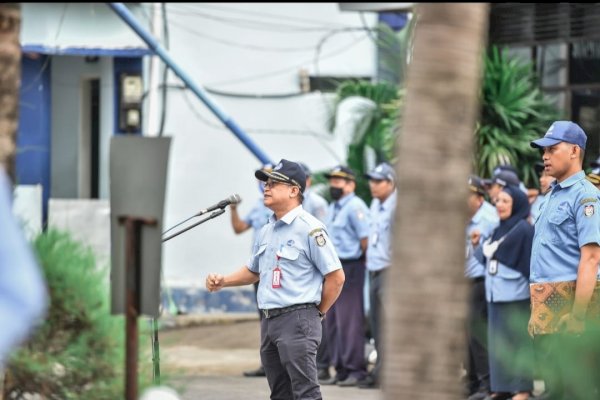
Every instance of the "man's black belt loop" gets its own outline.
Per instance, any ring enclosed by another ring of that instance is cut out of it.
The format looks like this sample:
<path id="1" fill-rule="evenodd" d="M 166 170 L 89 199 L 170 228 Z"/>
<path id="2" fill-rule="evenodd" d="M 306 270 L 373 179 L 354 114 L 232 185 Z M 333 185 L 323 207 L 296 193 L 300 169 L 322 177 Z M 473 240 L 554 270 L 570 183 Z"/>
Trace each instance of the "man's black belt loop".
<path id="1" fill-rule="evenodd" d="M 316 308 L 316 303 L 305 303 L 303 304 L 299 304 L 286 307 L 282 308 L 266 309 L 260 309 L 266 319 L 272 318 L 292 311 L 314 307 Z"/>

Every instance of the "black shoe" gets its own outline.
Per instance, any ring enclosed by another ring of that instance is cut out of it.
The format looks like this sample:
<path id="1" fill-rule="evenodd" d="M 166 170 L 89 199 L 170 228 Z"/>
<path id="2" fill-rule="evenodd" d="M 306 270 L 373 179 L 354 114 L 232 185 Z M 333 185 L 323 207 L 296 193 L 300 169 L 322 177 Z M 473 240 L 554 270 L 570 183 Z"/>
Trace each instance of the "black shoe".
<path id="1" fill-rule="evenodd" d="M 349 376 L 349 377 L 342 381 L 338 381 L 337 384 L 337 386 L 344 387 L 350 387 L 357 386 L 359 379 L 353 376 Z"/>
<path id="2" fill-rule="evenodd" d="M 323 380 L 319 380 L 319 383 L 322 385 L 334 385 L 341 381 L 341 379 L 336 375 L 332 377 L 331 377 L 328 379 Z"/>
<path id="3" fill-rule="evenodd" d="M 265 377 L 266 375 L 265 371 L 263 367 L 264 366 L 261 366 L 255 370 L 248 371 L 244 371 L 243 374 L 244 376 L 249 377 Z"/>
<path id="4" fill-rule="evenodd" d="M 378 388 L 380 387 L 378 383 L 373 377 L 369 375 L 363 379 L 359 381 L 358 380 L 357 386 L 362 389 L 373 389 Z"/>
<path id="5" fill-rule="evenodd" d="M 479 391 L 470 395 L 467 400 L 483 400 L 487 398 L 489 394 L 489 392 L 485 391 Z"/>
<path id="6" fill-rule="evenodd" d="M 327 380 L 331 378 L 330 374 L 328 369 L 324 368 L 318 370 L 318 380 L 321 381 Z"/>

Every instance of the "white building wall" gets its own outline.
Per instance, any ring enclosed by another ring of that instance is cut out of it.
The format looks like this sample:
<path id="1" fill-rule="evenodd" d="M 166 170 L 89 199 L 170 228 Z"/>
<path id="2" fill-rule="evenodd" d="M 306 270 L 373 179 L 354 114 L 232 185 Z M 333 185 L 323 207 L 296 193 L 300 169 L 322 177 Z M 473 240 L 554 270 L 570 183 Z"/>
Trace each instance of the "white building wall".
<path id="1" fill-rule="evenodd" d="M 345 160 L 346 150 L 341 140 L 328 130 L 332 113 L 331 95 L 317 93 L 303 94 L 276 99 L 251 97 L 265 95 L 299 94 L 300 90 L 300 72 L 303 68 L 311 75 L 359 77 L 373 76 L 375 72 L 375 43 L 365 27 L 376 25 L 376 13 L 339 12 L 338 3 L 293 3 L 277 4 L 255 3 L 167 3 L 169 42 L 169 53 L 196 83 L 211 89 L 248 96 L 231 97 L 210 95 L 211 99 L 228 115 L 276 162 L 281 158 L 302 161 L 315 171 L 331 167 Z M 243 145 L 191 92 L 170 88 L 168 96 L 165 134 L 173 137 L 168 179 L 165 215 L 165 229 L 234 193 L 241 194 L 240 214 L 244 217 L 260 196 L 253 172 L 262 165 Z M 61 3 L 53 4 L 23 3 L 22 44 L 57 47 L 138 48 L 145 45 L 104 3 Z M 164 244 L 163 260 L 164 274 L 168 283 L 203 286 L 204 275 L 210 271 L 226 273 L 244 264 L 250 253 L 252 232 L 234 236 L 229 212 Z M 79 61 L 71 63 L 68 58 L 54 56 L 52 68 L 53 135 L 64 148 L 53 145 L 53 162 L 76 170 L 78 155 L 72 151 L 78 139 L 72 136 L 80 124 L 69 116 L 78 106 L 79 80 L 84 68 Z M 112 61 L 111 57 L 101 57 L 99 73 L 102 79 L 101 142 L 101 198 L 108 198 L 108 144 L 112 134 L 115 108 L 113 103 Z M 127 3 L 142 25 L 148 26 L 151 13 L 150 3 Z M 182 82 L 170 72 L 168 84 L 178 86 Z M 64 188 L 64 194 L 76 191 L 75 187 Z M 62 86 L 63 93 L 55 91 L 57 82 Z M 53 167 L 53 178 L 60 170 Z M 106 227 L 99 227 L 99 237 Z"/>
<path id="2" fill-rule="evenodd" d="M 169 52 L 179 64 L 198 84 L 211 89 L 242 94 L 283 94 L 300 92 L 300 69 L 305 68 L 311 75 L 360 76 L 373 76 L 375 69 L 375 46 L 358 13 L 340 13 L 337 3 L 311 4 L 254 4 L 168 4 Z M 230 131 L 226 129 L 192 93 L 176 89 L 169 89 L 166 133 L 174 137 L 170 163 L 165 221 L 167 227 L 184 220 L 198 211 L 238 192 L 244 200 L 237 209 L 245 216 L 260 196 L 253 172 L 262 165 Z M 326 128 L 331 114 L 331 95 L 311 93 L 282 99 L 241 98 L 210 95 L 223 111 L 233 118 L 275 162 L 282 158 L 303 161 L 314 171 L 328 168 L 345 161 L 346 149 Z M 249 231 L 237 237 L 233 232 L 228 211 L 224 215 L 165 243 L 164 254 L 165 275 L 168 282 L 203 285 L 205 274 L 210 271 L 226 273 L 244 264 L 249 256 L 253 234 Z M 376 20 L 376 14 L 365 13 L 363 22 L 372 27 Z M 178 85 L 181 81 L 170 73 L 169 84 Z"/>

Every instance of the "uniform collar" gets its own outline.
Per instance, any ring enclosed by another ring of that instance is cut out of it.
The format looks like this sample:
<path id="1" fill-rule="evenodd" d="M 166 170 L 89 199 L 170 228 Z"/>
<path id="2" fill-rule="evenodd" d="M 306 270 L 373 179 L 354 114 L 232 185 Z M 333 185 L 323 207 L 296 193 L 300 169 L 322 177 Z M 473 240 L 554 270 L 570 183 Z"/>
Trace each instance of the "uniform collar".
<path id="1" fill-rule="evenodd" d="M 471 220 L 472 222 L 476 224 L 483 220 L 485 215 L 488 214 L 493 215 L 497 215 L 495 207 L 488 202 L 484 200 L 481 206 L 480 207 L 473 216 Z"/>
<path id="2" fill-rule="evenodd" d="M 397 195 L 397 191 L 396 189 L 382 202 L 380 202 L 380 206 L 384 209 L 386 210 L 391 207 L 395 206 L 396 202 Z"/>
<path id="3" fill-rule="evenodd" d="M 355 192 L 353 192 L 346 195 L 339 199 L 336 203 L 340 208 L 344 206 L 348 201 L 355 196 Z"/>
<path id="4" fill-rule="evenodd" d="M 298 206 L 291 210 L 283 216 L 283 217 L 279 220 L 288 225 L 292 223 L 297 216 L 303 211 L 302 205 L 298 205 Z M 277 221 L 274 213 L 270 218 L 271 223 L 272 222 L 276 222 Z"/>
<path id="5" fill-rule="evenodd" d="M 556 180 L 551 183 L 552 190 L 556 186 L 560 186 L 561 190 L 562 189 L 569 187 L 573 185 L 577 182 L 581 180 L 585 179 L 585 172 L 582 170 L 572 175 L 561 183 L 556 183 L 558 182 Z"/>

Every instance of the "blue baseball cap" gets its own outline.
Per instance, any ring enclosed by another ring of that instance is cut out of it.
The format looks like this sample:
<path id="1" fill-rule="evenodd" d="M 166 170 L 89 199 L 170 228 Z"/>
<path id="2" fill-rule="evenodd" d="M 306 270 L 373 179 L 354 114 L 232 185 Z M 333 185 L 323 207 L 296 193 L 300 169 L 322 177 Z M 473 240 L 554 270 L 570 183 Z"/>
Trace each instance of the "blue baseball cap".
<path id="1" fill-rule="evenodd" d="M 531 147 L 537 148 L 541 148 L 553 146 L 561 142 L 565 142 L 577 145 L 582 149 L 585 150 L 587 137 L 582 128 L 577 124 L 571 121 L 555 121 L 550 127 L 543 138 L 535 140 L 530 143 Z"/>
<path id="2" fill-rule="evenodd" d="M 270 171 L 268 171 L 263 169 L 255 171 L 255 177 L 261 181 L 266 181 L 270 178 L 273 180 L 291 184 L 299 187 L 301 192 L 304 192 L 306 185 L 306 175 L 302 167 L 297 163 L 282 158 L 279 163 Z"/>
<path id="3" fill-rule="evenodd" d="M 484 179 L 482 184 L 489 185 L 494 184 L 498 184 L 501 186 L 516 185 L 517 187 L 520 183 L 520 181 L 517 174 L 510 169 L 497 168 L 494 173 L 491 179 Z"/>
<path id="4" fill-rule="evenodd" d="M 396 175 L 393 167 L 389 164 L 384 162 L 376 166 L 375 168 L 365 175 L 366 178 L 374 180 L 387 180 L 393 182 L 396 180 Z"/>

